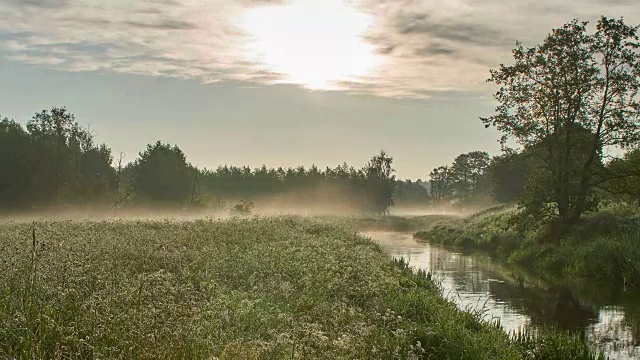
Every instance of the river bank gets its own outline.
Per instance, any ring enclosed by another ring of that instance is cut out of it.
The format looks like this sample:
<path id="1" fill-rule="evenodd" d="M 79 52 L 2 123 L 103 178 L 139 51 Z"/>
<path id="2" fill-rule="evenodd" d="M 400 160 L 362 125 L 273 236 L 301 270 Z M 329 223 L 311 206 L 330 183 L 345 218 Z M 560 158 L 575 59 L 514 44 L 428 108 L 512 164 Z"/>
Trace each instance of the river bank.
<path id="1" fill-rule="evenodd" d="M 583 221 L 571 229 L 560 239 L 550 240 L 547 234 L 548 228 L 544 225 L 519 224 L 515 219 L 515 209 L 509 208 L 481 213 L 463 218 L 442 220 L 427 230 L 415 232 L 415 237 L 423 241 L 484 252 L 501 261 L 523 268 L 551 282 L 579 282 L 588 281 L 600 283 L 614 288 L 630 290 L 640 285 L 640 218 L 636 213 L 623 209 L 611 209 L 586 216 Z"/>
<path id="2" fill-rule="evenodd" d="M 488 256 L 477 252 L 469 253 L 456 248 L 418 241 L 409 234 L 390 232 L 375 232 L 367 234 L 378 242 L 392 257 L 405 259 L 412 267 L 429 272 L 440 285 L 442 293 L 462 309 L 472 308 L 481 310 L 486 319 L 498 319 L 505 331 L 516 331 L 524 326 L 534 329 L 551 327 L 579 335 L 607 353 L 611 360 L 628 360 L 640 358 L 640 297 L 631 293 L 616 293 L 595 284 L 578 288 L 548 284 L 513 267 L 495 261 Z"/>
<path id="3" fill-rule="evenodd" d="M 511 337 L 495 324 L 481 320 L 481 313 L 460 311 L 453 302 L 443 299 L 439 289 L 425 272 L 415 272 L 402 262 L 392 260 L 378 245 L 343 226 L 309 219 L 286 217 L 195 221 L 66 221 L 39 224 L 9 223 L 0 225 L 0 259 L 5 270 L 0 273 L 0 357 L 19 358 L 58 358 L 72 355 L 87 358 L 218 358 L 222 359 L 303 358 L 523 359 L 533 355 L 537 358 L 595 359 L 589 347 L 581 341 L 561 336 Z"/>

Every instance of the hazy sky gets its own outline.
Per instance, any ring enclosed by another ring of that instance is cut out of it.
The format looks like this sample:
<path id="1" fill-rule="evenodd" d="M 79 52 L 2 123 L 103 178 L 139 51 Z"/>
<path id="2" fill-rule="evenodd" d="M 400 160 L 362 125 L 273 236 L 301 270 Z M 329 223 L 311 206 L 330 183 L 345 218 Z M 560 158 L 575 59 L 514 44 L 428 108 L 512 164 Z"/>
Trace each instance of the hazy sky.
<path id="1" fill-rule="evenodd" d="M 359 167 L 382 148 L 394 157 L 400 178 L 425 178 L 433 167 L 451 162 L 458 153 L 481 149 L 497 154 L 497 132 L 484 129 L 478 117 L 491 115 L 493 87 L 485 83 L 490 68 L 508 60 L 516 39 L 534 46 L 552 29 L 576 17 L 591 21 L 602 15 L 624 17 L 630 24 L 640 24 L 640 5 L 637 0 L 518 0 L 450 0 L 444 1 L 386 0 L 0 0 L 0 114 L 25 122 L 37 111 L 54 106 L 67 106 L 82 124 L 89 125 L 99 141 L 108 143 L 116 153 L 124 152 L 128 162 L 148 143 L 158 140 L 178 144 L 195 165 L 212 168 L 224 164 L 260 166 L 333 165 L 345 162 Z"/>

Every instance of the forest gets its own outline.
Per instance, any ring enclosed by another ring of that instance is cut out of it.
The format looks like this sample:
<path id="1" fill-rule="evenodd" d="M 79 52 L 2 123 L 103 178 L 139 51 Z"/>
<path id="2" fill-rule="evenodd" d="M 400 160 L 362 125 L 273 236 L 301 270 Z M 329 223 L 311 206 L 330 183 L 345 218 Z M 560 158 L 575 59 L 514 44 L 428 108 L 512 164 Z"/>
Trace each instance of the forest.
<path id="1" fill-rule="evenodd" d="M 214 170 L 202 169 L 192 165 L 178 146 L 159 141 L 146 147 L 133 162 L 122 164 L 122 157 L 115 159 L 108 145 L 95 143 L 94 136 L 76 120 L 74 115 L 62 106 L 34 114 L 25 126 L 7 118 L 0 120 L 0 199 L 0 207 L 7 212 L 61 206 L 92 206 L 100 208 L 115 208 L 145 206 L 167 209 L 198 209 L 221 210 L 230 205 L 229 201 L 243 202 L 245 212 L 254 200 L 268 198 L 283 201 L 282 205 L 308 204 L 319 201 L 326 204 L 338 203 L 343 208 L 353 211 L 384 214 L 392 204 L 394 191 L 400 194 L 399 198 L 426 200 L 426 188 L 410 182 L 397 183 L 393 173 L 392 158 L 382 151 L 360 169 L 343 164 L 333 168 L 320 169 L 316 166 L 291 168 L 255 168 L 223 165 Z"/>

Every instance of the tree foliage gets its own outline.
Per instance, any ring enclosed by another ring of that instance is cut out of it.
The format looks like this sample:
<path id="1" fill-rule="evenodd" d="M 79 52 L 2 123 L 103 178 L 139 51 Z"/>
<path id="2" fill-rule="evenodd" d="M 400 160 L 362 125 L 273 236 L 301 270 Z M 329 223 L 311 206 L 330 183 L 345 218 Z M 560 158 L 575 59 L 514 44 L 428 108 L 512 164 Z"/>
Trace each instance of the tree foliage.
<path id="1" fill-rule="evenodd" d="M 603 16 L 597 23 L 595 34 L 587 33 L 587 23 L 574 20 L 551 32 L 540 45 L 526 49 L 519 42 L 513 52 L 514 64 L 501 66 L 491 72 L 489 81 L 501 86 L 495 95 L 498 104 L 495 115 L 482 119 L 486 127 L 493 126 L 504 133 L 503 144 L 510 137 L 526 148 L 540 147 L 540 167 L 548 171 L 544 174 L 534 174 L 538 183 L 532 188 L 548 190 L 549 196 L 543 196 L 544 207 L 551 208 L 563 222 L 576 222 L 589 207 L 595 189 L 602 180 L 597 175 L 603 147 L 613 146 L 628 148 L 636 146 L 640 137 L 640 66 L 638 28 L 626 25 L 622 19 L 609 19 Z"/>
<path id="2" fill-rule="evenodd" d="M 493 184 L 493 194 L 494 198 L 497 202 L 508 203 L 519 201 L 524 191 L 529 172 L 529 161 L 525 154 L 518 153 L 514 151 L 508 151 L 503 154 L 493 158 L 488 170 Z"/>
<path id="3" fill-rule="evenodd" d="M 617 201 L 622 201 L 640 206 L 640 150 L 636 149 L 626 153 L 623 157 L 614 159 L 608 163 L 605 169 L 605 178 L 609 180 L 602 184 L 602 188 L 605 194 Z"/>
<path id="4" fill-rule="evenodd" d="M 25 207 L 31 202 L 30 195 L 32 188 L 30 181 L 33 175 L 32 164 L 31 147 L 29 135 L 21 125 L 12 120 L 5 118 L 0 120 L 0 207 Z"/>
<path id="5" fill-rule="evenodd" d="M 364 168 L 365 181 L 365 185 L 368 197 L 370 203 L 369 208 L 375 213 L 386 214 L 391 206 L 393 206 L 393 193 L 396 185 L 395 171 L 392 167 L 393 158 L 389 156 L 383 150 L 377 155 L 372 157 Z"/>
<path id="6" fill-rule="evenodd" d="M 463 154 L 456 157 L 451 167 L 450 173 L 453 190 L 458 197 L 463 201 L 467 200 L 476 194 L 482 192 L 482 186 L 486 184 L 484 181 L 490 162 L 490 158 L 487 152 L 480 151 L 475 151 Z"/>
<path id="7" fill-rule="evenodd" d="M 145 150 L 139 154 L 139 158 L 135 162 L 132 169 L 132 188 L 137 197 L 144 202 L 151 202 L 166 205 L 184 205 L 192 193 L 193 177 L 185 155 L 178 147 L 164 144 L 159 141 L 154 144 L 149 144 Z"/>
<path id="8" fill-rule="evenodd" d="M 62 202 L 76 204 L 89 204 L 108 199 L 114 187 L 115 172 L 111 165 L 112 159 L 110 149 L 104 144 L 96 145 L 91 133 L 76 122 L 75 117 L 64 108 L 54 108 L 49 111 L 45 110 L 36 114 L 27 123 L 26 129 L 13 120 L 4 119 L 0 121 L 0 197 L 0 207 L 10 208 L 21 207 L 46 206 Z"/>
<path id="9" fill-rule="evenodd" d="M 430 185 L 431 195 L 434 200 L 441 201 L 447 198 L 453 194 L 452 177 L 450 170 L 448 166 L 441 166 L 432 170 L 429 176 L 430 178 Z"/>
<path id="10" fill-rule="evenodd" d="M 398 180 L 392 197 L 394 201 L 394 205 L 398 205 L 399 202 L 403 204 L 428 204 L 430 199 L 428 191 L 426 187 L 421 184 L 421 180 L 416 181 L 406 180 L 404 181 Z"/>
<path id="11" fill-rule="evenodd" d="M 491 159 L 487 152 L 480 151 L 465 153 L 457 156 L 451 165 L 438 167 L 432 170 L 430 174 L 431 195 L 435 201 L 440 202 L 455 199 L 460 202 L 467 202 L 472 200 L 483 194 L 489 194 L 491 185 L 488 176 L 489 167 L 491 163 Z"/>

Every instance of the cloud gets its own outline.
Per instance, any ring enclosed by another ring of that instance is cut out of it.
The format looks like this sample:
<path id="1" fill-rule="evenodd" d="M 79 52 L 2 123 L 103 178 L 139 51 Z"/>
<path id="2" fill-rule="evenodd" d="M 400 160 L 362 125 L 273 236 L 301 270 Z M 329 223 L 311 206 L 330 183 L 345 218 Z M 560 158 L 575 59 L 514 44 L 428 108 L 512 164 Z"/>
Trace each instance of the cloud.
<path id="1" fill-rule="evenodd" d="M 485 81 L 489 74 L 488 70 L 510 60 L 512 49 L 518 39 L 527 46 L 532 46 L 542 41 L 551 30 L 575 18 L 594 21 L 602 15 L 617 17 L 624 15 L 627 20 L 640 18 L 640 8 L 632 0 L 616 0 L 612 2 L 605 0 L 524 0 L 513 2 L 498 0 L 451 0 L 444 2 L 413 0 L 352 0 L 353 4 L 377 18 L 377 24 L 366 37 L 369 42 L 375 45 L 377 52 L 389 58 L 376 81 L 380 86 L 376 91 L 388 96 L 419 97 L 426 95 L 431 97 L 436 92 L 450 93 L 454 91 L 466 93 L 473 92 L 488 93 L 494 90 Z"/>
<path id="2" fill-rule="evenodd" d="M 197 79 L 203 82 L 240 81 L 258 85 L 287 82 L 286 76 L 270 71 L 258 58 L 246 56 L 248 36 L 237 22 L 250 7 L 285 4 L 290 0 L 108 0 L 5 0 L 0 2 L 0 55 L 14 60 L 69 71 L 104 71 Z M 443 2 L 416 0 L 345 0 L 375 20 L 363 37 L 384 60 L 374 73 L 335 84 L 342 91 L 397 97 L 418 98 L 457 91 L 461 93 L 486 92 L 488 69 L 509 60 L 511 50 L 517 39 L 530 46 L 540 42 L 550 30 L 576 17 L 592 21 L 603 14 L 609 16 L 624 16 L 628 20 L 640 18 L 640 9 L 634 0 L 523 0 L 516 2 L 497 0 L 451 0 Z"/>
<path id="3" fill-rule="evenodd" d="M 464 43 L 480 45 L 487 45 L 491 46 L 504 44 L 507 40 L 512 41 L 508 37 L 499 30 L 494 28 L 490 25 L 482 24 L 447 22 L 443 22 L 426 14 L 409 14 L 411 15 L 399 18 L 396 28 L 400 34 L 423 34 L 435 39 Z"/>
<path id="4" fill-rule="evenodd" d="M 415 55 L 420 56 L 437 56 L 435 55 L 451 56 L 457 54 L 458 50 L 452 47 L 445 44 L 432 43 L 416 49 Z"/>
<path id="5" fill-rule="evenodd" d="M 57 8 L 69 5 L 69 0 L 5 0 L 6 4 L 9 5 L 26 7 L 47 8 Z"/>
<path id="6" fill-rule="evenodd" d="M 124 24 L 135 27 L 164 30 L 190 30 L 197 29 L 197 25 L 194 23 L 179 20 L 171 19 L 158 19 L 160 20 L 150 22 L 130 21 L 123 22 Z"/>

